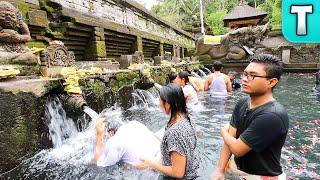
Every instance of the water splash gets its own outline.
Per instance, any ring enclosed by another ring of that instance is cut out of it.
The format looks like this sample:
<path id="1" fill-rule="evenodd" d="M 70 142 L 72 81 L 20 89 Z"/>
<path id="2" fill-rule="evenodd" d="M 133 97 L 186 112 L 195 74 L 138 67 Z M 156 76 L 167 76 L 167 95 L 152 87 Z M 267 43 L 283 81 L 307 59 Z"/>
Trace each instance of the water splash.
<path id="1" fill-rule="evenodd" d="M 205 72 L 200 69 L 199 71 L 200 73 L 201 78 L 202 77 L 206 77 L 206 76 Z"/>
<path id="2" fill-rule="evenodd" d="M 153 108 L 157 106 L 159 101 L 159 95 L 158 90 L 154 87 L 147 90 L 145 90 L 137 89 L 132 92 L 132 95 L 134 99 L 133 105 L 130 109 L 140 108 L 142 107 L 149 108 Z"/>
<path id="3" fill-rule="evenodd" d="M 205 67 L 203 69 L 207 71 L 208 74 L 211 74 L 212 72 L 212 71 Z"/>
<path id="4" fill-rule="evenodd" d="M 68 118 L 67 119 L 66 113 L 63 108 L 61 103 L 57 97 L 53 97 L 47 101 L 45 108 L 45 115 L 46 123 L 49 129 L 49 133 L 54 147 L 55 148 L 61 147 L 64 141 L 67 139 L 76 135 L 78 131 L 72 119 Z"/>
<path id="5" fill-rule="evenodd" d="M 197 77 L 198 78 L 203 79 L 203 77 L 199 76 L 197 73 L 193 72 L 191 72 L 193 76 Z"/>
<path id="6" fill-rule="evenodd" d="M 97 113 L 89 107 L 87 106 L 85 106 L 83 110 L 83 111 L 91 117 L 91 119 L 97 119 L 99 116 L 99 114 Z"/>

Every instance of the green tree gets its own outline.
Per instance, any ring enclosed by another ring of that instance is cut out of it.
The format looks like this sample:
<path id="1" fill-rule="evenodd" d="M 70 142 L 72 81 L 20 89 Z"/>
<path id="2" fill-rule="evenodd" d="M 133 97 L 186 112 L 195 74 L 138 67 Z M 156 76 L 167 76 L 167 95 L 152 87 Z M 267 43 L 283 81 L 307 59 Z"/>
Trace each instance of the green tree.
<path id="1" fill-rule="evenodd" d="M 198 5 L 197 1 L 191 0 L 164 0 L 164 1 L 157 5 L 152 7 L 151 11 L 152 11 L 162 18 L 168 21 L 179 25 L 182 26 L 186 24 L 192 23 L 193 20 L 198 19 L 199 7 L 199 3 Z"/>
<path id="2" fill-rule="evenodd" d="M 216 0 L 209 2 L 207 5 L 205 18 L 208 25 L 211 27 L 213 34 L 224 34 L 227 32 L 227 28 L 224 27 L 224 23 L 223 20 L 226 15 L 237 6 L 239 5 L 239 1 L 237 0 L 231 0 L 227 1 L 223 0 Z"/>
<path id="3" fill-rule="evenodd" d="M 265 2 L 259 5 L 258 8 L 263 10 L 267 12 L 269 16 L 269 21 L 272 27 L 272 29 L 281 29 L 282 24 L 281 17 L 282 14 L 281 13 L 282 1 L 280 0 L 265 0 Z"/>
<path id="4" fill-rule="evenodd" d="M 199 0 L 164 0 L 157 5 L 152 7 L 152 11 L 162 18 L 179 26 L 183 28 L 189 29 L 194 25 L 200 28 L 200 7 Z M 227 29 L 223 25 L 223 20 L 226 14 L 232 10 L 235 7 L 239 5 L 239 0 L 231 0 L 227 1 L 223 0 L 203 0 L 204 16 L 205 21 L 208 26 L 212 29 L 214 34 L 221 34 L 227 32 Z"/>
<path id="5" fill-rule="evenodd" d="M 207 22 L 210 26 L 214 34 L 225 34 L 227 32 L 227 28 L 224 27 L 223 20 L 227 13 L 227 9 L 222 9 L 215 12 L 209 14 L 206 18 Z"/>

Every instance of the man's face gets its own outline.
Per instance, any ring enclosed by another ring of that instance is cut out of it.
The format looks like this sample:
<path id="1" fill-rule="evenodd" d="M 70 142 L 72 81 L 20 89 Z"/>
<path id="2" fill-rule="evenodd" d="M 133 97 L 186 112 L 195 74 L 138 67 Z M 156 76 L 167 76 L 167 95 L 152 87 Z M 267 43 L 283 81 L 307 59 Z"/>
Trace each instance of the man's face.
<path id="1" fill-rule="evenodd" d="M 235 79 L 235 75 L 234 74 L 230 74 L 228 75 L 231 81 L 233 81 Z"/>
<path id="2" fill-rule="evenodd" d="M 181 79 L 178 75 L 173 81 L 173 83 L 178 84 L 176 85 L 182 86 L 183 84 L 183 79 Z"/>
<path id="3" fill-rule="evenodd" d="M 243 92 L 244 92 L 250 95 L 260 95 L 264 94 L 269 91 L 272 90 L 272 86 L 269 79 L 264 77 L 268 76 L 267 75 L 263 65 L 262 64 L 254 63 L 250 63 L 246 68 L 244 71 L 244 74 L 242 78 L 242 82 Z M 257 76 L 263 76 L 261 77 L 255 77 Z"/>

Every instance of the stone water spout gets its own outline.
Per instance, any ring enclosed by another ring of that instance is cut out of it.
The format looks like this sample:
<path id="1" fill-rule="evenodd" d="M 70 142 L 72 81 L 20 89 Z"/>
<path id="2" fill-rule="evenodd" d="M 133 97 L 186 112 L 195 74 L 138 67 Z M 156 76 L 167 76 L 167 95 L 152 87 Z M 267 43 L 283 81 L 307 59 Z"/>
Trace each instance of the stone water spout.
<path id="1" fill-rule="evenodd" d="M 82 94 L 70 94 L 68 95 L 61 95 L 60 97 L 68 107 L 78 112 L 83 111 L 84 107 L 88 105 Z"/>

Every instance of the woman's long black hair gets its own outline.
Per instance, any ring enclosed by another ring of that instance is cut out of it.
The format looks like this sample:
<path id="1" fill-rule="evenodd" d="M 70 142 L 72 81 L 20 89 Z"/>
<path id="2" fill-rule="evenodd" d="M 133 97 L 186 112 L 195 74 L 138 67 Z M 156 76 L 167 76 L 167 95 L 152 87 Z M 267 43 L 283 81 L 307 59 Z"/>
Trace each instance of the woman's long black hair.
<path id="1" fill-rule="evenodd" d="M 171 110 L 171 115 L 170 120 L 179 113 L 185 114 L 186 117 L 189 121 L 190 123 L 190 120 L 187 109 L 186 102 L 183 91 L 181 87 L 173 83 L 169 83 L 167 86 L 163 86 L 160 91 L 160 96 L 161 100 L 170 104 Z"/>

